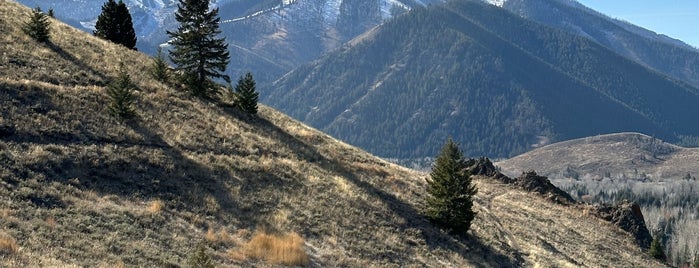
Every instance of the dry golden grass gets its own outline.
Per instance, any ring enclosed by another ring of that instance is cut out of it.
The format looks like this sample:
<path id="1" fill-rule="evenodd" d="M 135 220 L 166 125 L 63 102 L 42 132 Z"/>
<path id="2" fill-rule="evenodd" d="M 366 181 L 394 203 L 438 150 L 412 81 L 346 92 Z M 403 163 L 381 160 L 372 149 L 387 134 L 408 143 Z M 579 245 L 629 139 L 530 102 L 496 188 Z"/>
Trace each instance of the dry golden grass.
<path id="1" fill-rule="evenodd" d="M 0 254 L 8 255 L 12 255 L 17 253 L 19 251 L 19 247 L 15 239 L 5 234 L 0 234 Z"/>
<path id="2" fill-rule="evenodd" d="M 228 246 L 236 245 L 238 243 L 238 239 L 233 235 L 228 232 L 225 228 L 222 228 L 217 232 L 215 228 L 210 227 L 207 231 L 204 238 L 208 242 L 213 245 L 217 245 Z"/>
<path id="3" fill-rule="evenodd" d="M 163 201 L 159 200 L 153 200 L 152 202 L 151 200 L 149 207 L 148 205 L 147 211 L 151 214 L 159 214 L 163 210 L 164 206 L 165 205 Z"/>
<path id="4" fill-rule="evenodd" d="M 56 229 L 57 225 L 58 227 L 58 222 L 56 220 L 53 216 L 48 216 L 45 221 L 48 227 L 52 229 Z"/>
<path id="5" fill-rule="evenodd" d="M 259 231 L 254 233 L 250 241 L 245 244 L 238 250 L 229 253 L 232 258 L 237 260 L 250 259 L 260 259 L 272 264 L 292 265 L 296 266 L 301 265 L 307 265 L 309 262 L 309 257 L 304 248 L 305 244 L 304 239 L 296 233 L 276 234 L 271 234 Z"/>

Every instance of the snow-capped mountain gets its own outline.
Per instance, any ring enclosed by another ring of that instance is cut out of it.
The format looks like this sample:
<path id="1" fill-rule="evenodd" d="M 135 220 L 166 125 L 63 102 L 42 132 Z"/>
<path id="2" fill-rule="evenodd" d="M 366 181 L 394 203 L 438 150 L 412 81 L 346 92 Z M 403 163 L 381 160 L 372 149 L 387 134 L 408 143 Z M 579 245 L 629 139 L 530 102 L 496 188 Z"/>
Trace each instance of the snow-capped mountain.
<path id="1" fill-rule="evenodd" d="M 317 57 L 379 24 L 383 21 L 418 6 L 426 5 L 433 0 L 213 0 L 211 5 L 220 9 L 221 27 L 231 50 L 232 61 L 230 74 L 235 77 L 247 71 L 252 71 L 258 80 L 269 81 L 298 66 Z M 159 45 L 167 42 L 168 38 L 166 31 L 176 29 L 177 25 L 173 15 L 177 8 L 177 0 L 123 0 L 130 10 L 138 38 L 137 49 L 152 54 Z M 53 1 L 39 0 L 17 0 L 28 7 L 40 7 L 45 10 L 53 8 L 57 18 L 86 31 L 92 32 L 104 1 L 64 0 Z"/>
<path id="2" fill-rule="evenodd" d="M 316 58 L 388 19 L 416 7 L 444 0 L 214 0 L 211 5 L 219 8 L 223 31 L 229 43 L 232 57 L 230 74 L 234 77 L 251 70 L 261 82 L 272 81 L 288 71 Z M 574 0 L 483 0 L 526 18 L 588 38 L 650 68 L 699 87 L 699 54 L 697 50 L 679 41 L 622 21 L 613 19 L 586 7 Z M 124 0 L 131 12 L 138 37 L 137 49 L 152 54 L 158 46 L 168 41 L 166 31 L 175 29 L 177 25 L 173 15 L 176 10 L 177 0 Z M 57 18 L 91 33 L 104 1 L 66 0 L 17 0 L 30 7 L 53 8 Z"/>

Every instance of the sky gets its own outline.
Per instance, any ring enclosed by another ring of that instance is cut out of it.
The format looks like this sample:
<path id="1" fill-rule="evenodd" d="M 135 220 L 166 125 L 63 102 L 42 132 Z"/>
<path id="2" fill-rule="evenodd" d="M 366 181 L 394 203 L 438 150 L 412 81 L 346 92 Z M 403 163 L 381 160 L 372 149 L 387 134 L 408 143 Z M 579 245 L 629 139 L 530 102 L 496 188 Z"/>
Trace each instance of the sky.
<path id="1" fill-rule="evenodd" d="M 577 1 L 590 8 L 614 18 L 623 20 L 658 33 L 663 34 L 683 41 L 699 49 L 699 0 L 577 0 Z"/>

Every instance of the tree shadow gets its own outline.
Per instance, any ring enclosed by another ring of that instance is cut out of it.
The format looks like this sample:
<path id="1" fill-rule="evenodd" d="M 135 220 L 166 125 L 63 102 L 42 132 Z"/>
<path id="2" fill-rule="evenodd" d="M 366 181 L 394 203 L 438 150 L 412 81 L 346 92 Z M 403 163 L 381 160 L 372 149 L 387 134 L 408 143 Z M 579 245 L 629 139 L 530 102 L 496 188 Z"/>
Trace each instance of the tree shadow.
<path id="1" fill-rule="evenodd" d="M 58 45 L 49 40 L 45 42 L 46 46 L 62 58 L 76 66 L 80 69 L 89 71 L 93 75 L 99 78 L 102 81 L 91 81 L 96 85 L 101 86 L 111 79 L 104 75 L 82 61 L 78 59 L 67 51 Z"/>

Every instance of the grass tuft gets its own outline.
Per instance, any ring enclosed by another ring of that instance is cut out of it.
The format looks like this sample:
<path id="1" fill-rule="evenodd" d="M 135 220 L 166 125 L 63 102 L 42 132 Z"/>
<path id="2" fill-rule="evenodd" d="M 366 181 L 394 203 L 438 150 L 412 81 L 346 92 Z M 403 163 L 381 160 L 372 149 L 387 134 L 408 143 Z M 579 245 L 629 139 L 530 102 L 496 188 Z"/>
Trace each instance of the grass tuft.
<path id="1" fill-rule="evenodd" d="M 155 200 L 151 202 L 147 210 L 150 214 L 160 214 L 164 206 L 164 202 L 160 200 Z"/>
<path id="2" fill-rule="evenodd" d="M 253 236 L 249 242 L 244 245 L 237 251 L 228 252 L 233 259 L 239 260 L 252 259 L 260 259 L 272 264 L 293 265 L 307 265 L 310 259 L 304 249 L 305 242 L 301 236 L 296 233 L 288 233 L 280 235 L 257 231 Z"/>
<path id="3" fill-rule="evenodd" d="M 17 253 L 19 249 L 19 247 L 17 244 L 16 240 L 8 235 L 0 235 L 0 254 L 5 255 L 12 255 Z"/>

